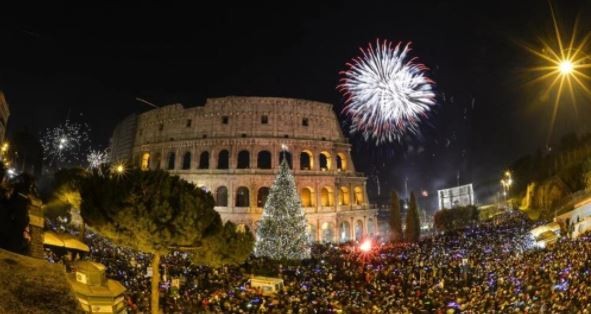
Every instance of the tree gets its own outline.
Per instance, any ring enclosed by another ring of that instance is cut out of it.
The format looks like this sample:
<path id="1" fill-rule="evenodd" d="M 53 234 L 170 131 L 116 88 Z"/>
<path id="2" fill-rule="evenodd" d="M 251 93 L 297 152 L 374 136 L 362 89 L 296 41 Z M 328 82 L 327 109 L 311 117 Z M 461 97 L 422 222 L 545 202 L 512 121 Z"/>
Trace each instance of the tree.
<path id="1" fill-rule="evenodd" d="M 401 241 L 403 236 L 402 231 L 401 219 L 400 210 L 400 200 L 396 192 L 392 192 L 392 196 L 389 221 L 390 229 L 390 241 Z"/>
<path id="2" fill-rule="evenodd" d="M 264 206 L 263 214 L 258 226 L 255 248 L 255 255 L 267 257 L 276 260 L 300 260 L 310 257 L 310 245 L 306 230 L 307 226 L 307 222 L 304 211 L 300 204 L 299 196 L 297 192 L 294 179 L 290 172 L 285 157 L 281 163 L 280 170 L 271 188 L 270 193 Z"/>
<path id="3" fill-rule="evenodd" d="M 409 209 L 406 218 L 405 240 L 411 242 L 415 242 L 419 240 L 420 236 L 420 223 L 416 198 L 413 191 L 411 194 Z"/>
<path id="4" fill-rule="evenodd" d="M 122 175 L 115 175 L 108 172 L 100 172 L 95 169 L 92 173 L 83 179 L 80 185 L 81 203 L 81 213 L 84 221 L 98 232 L 118 244 L 152 254 L 151 311 L 157 314 L 159 310 L 159 302 L 160 258 L 170 252 L 173 247 L 195 248 L 194 261 L 206 265 L 215 266 L 224 263 L 240 263 L 252 248 L 253 238 L 250 232 L 238 233 L 233 224 L 227 223 L 224 227 L 219 215 L 214 209 L 214 200 L 210 194 L 179 178 L 162 171 L 148 171 L 132 170 Z"/>

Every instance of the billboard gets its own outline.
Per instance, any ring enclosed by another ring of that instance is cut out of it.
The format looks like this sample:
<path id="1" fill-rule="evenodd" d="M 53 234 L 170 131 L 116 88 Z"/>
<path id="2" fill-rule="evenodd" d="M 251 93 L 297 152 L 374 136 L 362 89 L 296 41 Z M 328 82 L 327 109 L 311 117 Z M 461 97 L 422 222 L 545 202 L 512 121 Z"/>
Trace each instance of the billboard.
<path id="1" fill-rule="evenodd" d="M 472 183 L 464 185 L 458 186 L 445 189 L 438 190 L 439 209 L 459 207 L 463 206 L 474 205 L 475 202 L 474 197 L 474 193 Z"/>

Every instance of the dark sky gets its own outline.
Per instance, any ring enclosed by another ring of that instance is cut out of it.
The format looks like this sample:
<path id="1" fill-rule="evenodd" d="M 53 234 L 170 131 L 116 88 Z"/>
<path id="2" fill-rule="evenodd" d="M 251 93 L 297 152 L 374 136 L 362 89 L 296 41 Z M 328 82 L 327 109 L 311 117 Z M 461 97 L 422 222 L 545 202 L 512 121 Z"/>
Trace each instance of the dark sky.
<path id="1" fill-rule="evenodd" d="M 344 103 L 335 87 L 346 62 L 358 54 L 358 48 L 379 38 L 395 41 L 413 41 L 414 55 L 431 68 L 430 76 L 436 81 L 439 103 L 424 126 L 420 137 L 405 140 L 403 144 L 375 146 L 351 135 L 356 167 L 370 175 L 370 195 L 377 194 L 374 174 L 379 176 L 383 194 L 395 189 L 404 193 L 404 181 L 407 176 L 409 190 L 433 190 L 456 183 L 458 170 L 461 183 L 474 182 L 479 186 L 498 181 L 501 170 L 517 157 L 545 145 L 550 119 L 551 103 L 540 95 L 547 85 L 525 85 L 533 77 L 524 70 L 536 64 L 534 57 L 516 43 L 527 42 L 539 49 L 537 38 L 548 38 L 553 33 L 549 7 L 546 1 L 521 1 L 364 1 L 304 6 L 295 2 L 258 6 L 250 2 L 248 7 L 235 7 L 225 2 L 213 5 L 195 1 L 192 7 L 161 7 L 148 4 L 106 7 L 78 7 L 53 5 L 49 7 L 4 8 L 0 9 L 0 85 L 11 106 L 10 132 L 28 128 L 38 133 L 69 118 L 86 121 L 91 127 L 94 146 L 106 146 L 113 126 L 128 114 L 150 109 L 134 99 L 140 97 L 160 105 L 179 102 L 187 106 L 203 105 L 205 98 L 232 95 L 294 97 L 330 102 L 338 112 Z M 577 101 L 578 115 L 569 102 L 561 105 L 552 142 L 568 131 L 588 131 L 585 116 L 591 113 L 588 98 Z M 580 18 L 579 32 L 591 32 L 591 1 L 554 1 L 563 31 L 570 31 L 576 16 Z"/>

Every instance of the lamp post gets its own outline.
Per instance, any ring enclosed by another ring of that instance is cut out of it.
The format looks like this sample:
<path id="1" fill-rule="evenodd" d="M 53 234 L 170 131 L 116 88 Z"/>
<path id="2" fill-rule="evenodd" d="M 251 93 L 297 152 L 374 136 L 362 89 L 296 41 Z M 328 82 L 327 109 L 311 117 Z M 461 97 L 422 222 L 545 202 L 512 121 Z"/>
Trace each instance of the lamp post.
<path id="1" fill-rule="evenodd" d="M 511 172 L 509 171 L 505 171 L 503 178 L 500 180 L 503 189 L 503 193 L 505 206 L 509 207 L 508 206 L 507 201 L 507 195 L 510 188 L 513 182 L 512 179 Z"/>

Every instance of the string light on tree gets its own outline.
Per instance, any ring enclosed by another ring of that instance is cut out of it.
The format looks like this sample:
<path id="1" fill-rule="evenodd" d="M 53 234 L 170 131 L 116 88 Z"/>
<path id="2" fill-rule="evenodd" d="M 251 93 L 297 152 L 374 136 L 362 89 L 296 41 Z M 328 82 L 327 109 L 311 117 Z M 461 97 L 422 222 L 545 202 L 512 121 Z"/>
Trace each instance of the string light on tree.
<path id="1" fill-rule="evenodd" d="M 271 188 L 270 193 L 264 206 L 263 213 L 257 231 L 255 249 L 255 255 L 268 257 L 275 260 L 301 260 L 310 257 L 310 245 L 307 233 L 307 222 L 304 210 L 301 205 L 294 178 L 290 171 L 285 157 L 281 163 L 279 172 Z"/>

